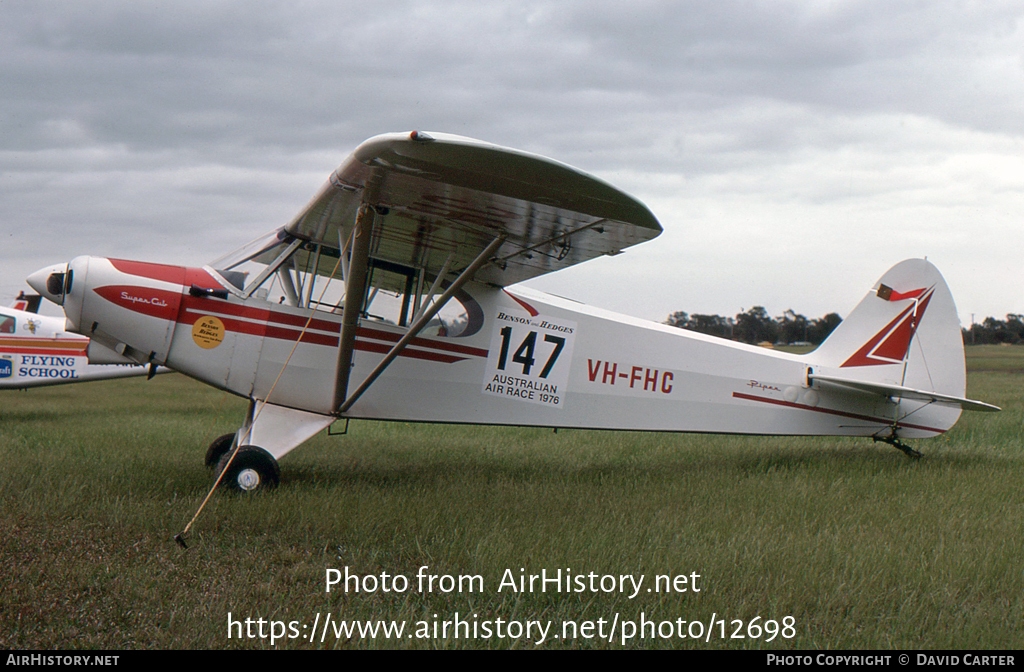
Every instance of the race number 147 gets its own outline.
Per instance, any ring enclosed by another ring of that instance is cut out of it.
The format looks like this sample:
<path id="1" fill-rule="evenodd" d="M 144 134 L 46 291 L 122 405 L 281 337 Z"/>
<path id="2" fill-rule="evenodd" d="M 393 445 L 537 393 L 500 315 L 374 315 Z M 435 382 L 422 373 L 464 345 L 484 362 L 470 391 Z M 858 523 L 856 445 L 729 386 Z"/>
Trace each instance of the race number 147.
<path id="1" fill-rule="evenodd" d="M 538 355 L 541 360 L 546 356 L 539 374 L 539 378 L 546 379 L 554 366 L 565 345 L 566 338 L 549 334 L 544 334 L 543 343 L 552 344 L 554 348 L 541 347 L 547 353 L 538 353 L 537 343 L 538 331 L 531 330 L 511 355 L 511 362 L 522 366 L 521 373 L 525 376 L 530 376 L 538 364 Z M 511 326 L 506 326 L 500 330 L 501 342 L 500 351 L 496 369 L 506 371 L 512 344 L 512 334 L 513 330 Z"/>
<path id="2" fill-rule="evenodd" d="M 514 402 L 527 402 L 558 410 L 565 407 L 566 389 L 573 357 L 573 342 L 577 323 L 552 317 L 513 314 L 502 311 L 498 313 L 498 323 L 492 333 L 482 393 L 499 396 Z"/>

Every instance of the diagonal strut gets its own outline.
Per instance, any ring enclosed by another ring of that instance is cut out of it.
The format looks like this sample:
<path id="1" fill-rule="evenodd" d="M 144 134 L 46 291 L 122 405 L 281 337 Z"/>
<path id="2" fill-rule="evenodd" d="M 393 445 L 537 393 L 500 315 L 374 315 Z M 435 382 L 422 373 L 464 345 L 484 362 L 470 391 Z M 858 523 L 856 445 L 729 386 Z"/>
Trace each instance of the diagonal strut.
<path id="1" fill-rule="evenodd" d="M 403 336 L 389 351 L 358 388 L 338 408 L 337 413 L 340 415 L 345 413 L 372 384 L 387 367 L 418 334 L 426 325 L 447 303 L 461 287 L 473 277 L 478 269 L 490 260 L 505 239 L 503 235 L 495 238 L 454 281 L 434 304 L 419 317 Z"/>

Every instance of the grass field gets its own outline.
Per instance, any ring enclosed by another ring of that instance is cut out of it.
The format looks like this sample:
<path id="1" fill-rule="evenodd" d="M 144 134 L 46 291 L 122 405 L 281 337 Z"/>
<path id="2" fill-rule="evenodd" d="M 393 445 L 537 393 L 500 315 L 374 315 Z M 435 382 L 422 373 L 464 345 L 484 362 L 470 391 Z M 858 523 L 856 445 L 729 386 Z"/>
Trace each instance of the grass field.
<path id="1" fill-rule="evenodd" d="M 265 497 L 215 496 L 196 524 L 186 552 L 173 542 L 205 497 L 212 478 L 201 462 L 209 440 L 238 426 L 246 403 L 177 375 L 2 393 L 0 416 L 0 648 L 270 648 L 270 639 L 229 638 L 228 617 L 276 620 L 294 627 L 274 648 L 430 647 L 535 647 L 536 631 L 529 636 L 483 638 L 483 622 L 552 621 L 544 647 L 1020 649 L 1024 646 L 1024 494 L 1024 347 L 969 348 L 968 395 L 1004 407 L 1000 414 L 967 413 L 947 436 L 913 443 L 926 457 L 913 462 L 891 448 L 868 440 L 755 438 L 352 422 L 345 437 L 319 436 L 282 460 L 282 486 Z M 307 641 L 315 619 L 322 624 L 329 612 L 334 619 L 384 619 L 407 623 L 406 634 L 455 616 L 477 627 L 478 638 L 334 636 Z M 645 576 L 644 590 L 563 592 L 497 590 L 506 569 L 518 577 L 522 567 L 529 573 L 570 568 L 574 574 Z M 412 582 L 405 592 L 325 592 L 326 570 L 347 568 L 362 576 L 403 575 Z M 432 575 L 482 576 L 482 591 L 417 591 L 416 572 L 424 565 Z M 686 575 L 701 591 L 648 591 L 657 575 Z M 654 621 L 664 637 L 623 639 L 626 622 Z M 560 638 L 564 621 L 594 621 L 593 637 Z"/>

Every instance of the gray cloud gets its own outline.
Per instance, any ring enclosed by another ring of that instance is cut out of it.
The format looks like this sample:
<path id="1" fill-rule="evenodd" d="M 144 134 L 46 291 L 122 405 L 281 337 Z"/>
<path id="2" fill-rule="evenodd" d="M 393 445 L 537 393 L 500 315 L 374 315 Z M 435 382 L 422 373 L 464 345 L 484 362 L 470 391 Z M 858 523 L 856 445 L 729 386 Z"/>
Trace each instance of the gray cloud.
<path id="1" fill-rule="evenodd" d="M 677 309 L 730 313 L 759 302 L 777 314 L 790 307 L 812 315 L 849 308 L 886 267 L 906 256 L 929 254 L 946 274 L 963 311 L 997 315 L 1021 311 L 1015 255 L 1022 242 L 1016 219 L 1024 200 L 1022 10 L 1012 2 L 732 2 L 296 2 L 5 2 L 0 5 L 0 88 L 0 222 L 3 295 L 15 294 L 28 271 L 85 252 L 197 265 L 291 218 L 353 147 L 376 133 L 419 128 L 459 133 L 548 155 L 603 177 L 646 200 L 665 225 L 663 238 L 622 255 L 537 281 L 536 286 L 656 320 Z"/>

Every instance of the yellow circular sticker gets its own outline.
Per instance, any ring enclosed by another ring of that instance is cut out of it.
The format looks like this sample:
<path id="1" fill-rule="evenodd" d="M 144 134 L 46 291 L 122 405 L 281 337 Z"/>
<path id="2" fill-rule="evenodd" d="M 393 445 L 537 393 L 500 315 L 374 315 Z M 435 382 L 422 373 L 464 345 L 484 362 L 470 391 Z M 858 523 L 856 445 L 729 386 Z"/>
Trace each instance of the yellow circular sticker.
<path id="1" fill-rule="evenodd" d="M 215 348 L 221 344 L 224 338 L 225 330 L 223 322 L 215 316 L 203 316 L 194 323 L 192 330 L 192 337 L 195 343 L 200 347 L 206 349 L 210 349 Z"/>

